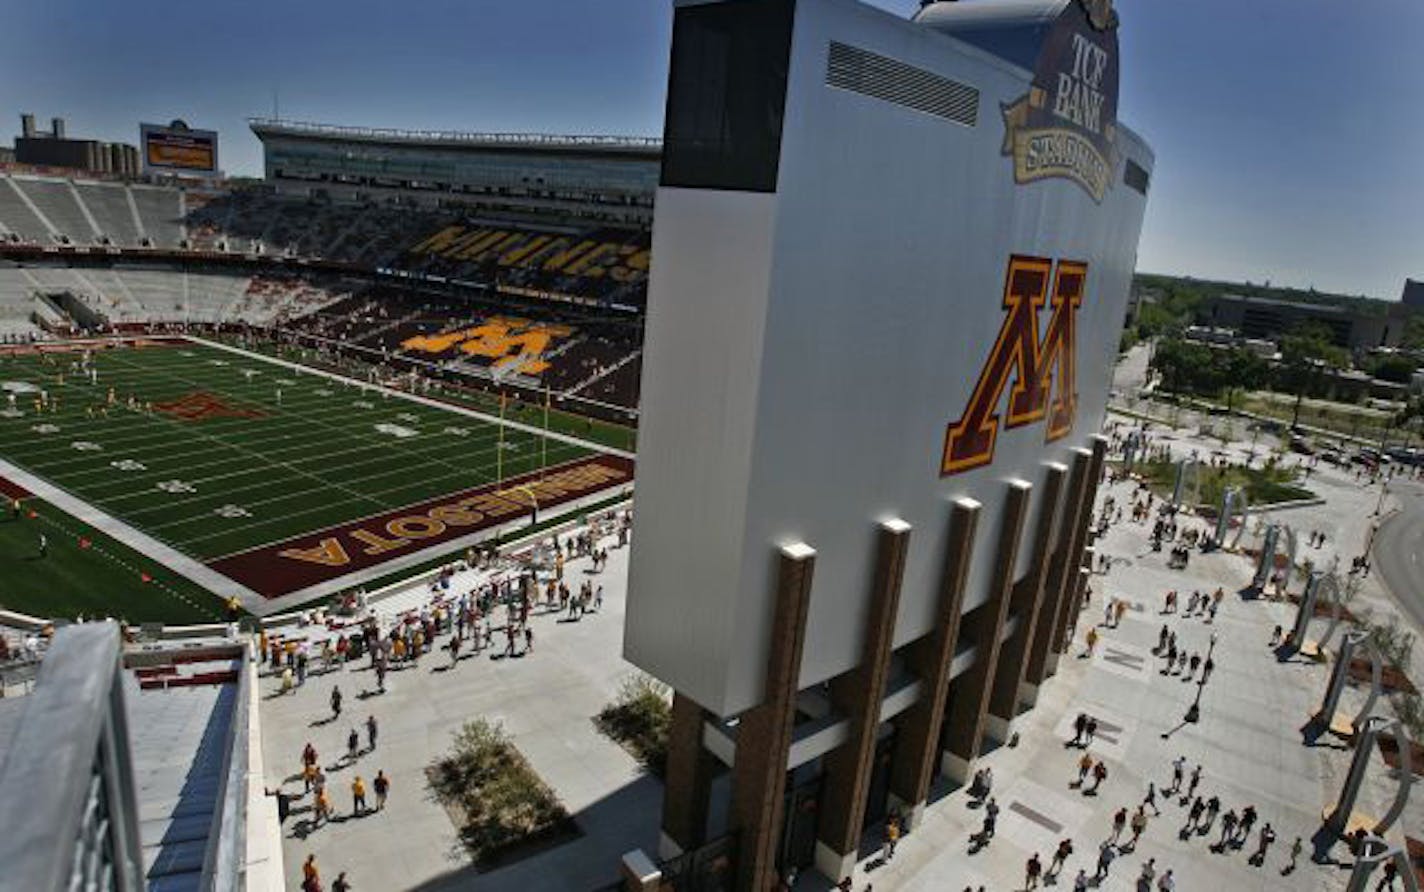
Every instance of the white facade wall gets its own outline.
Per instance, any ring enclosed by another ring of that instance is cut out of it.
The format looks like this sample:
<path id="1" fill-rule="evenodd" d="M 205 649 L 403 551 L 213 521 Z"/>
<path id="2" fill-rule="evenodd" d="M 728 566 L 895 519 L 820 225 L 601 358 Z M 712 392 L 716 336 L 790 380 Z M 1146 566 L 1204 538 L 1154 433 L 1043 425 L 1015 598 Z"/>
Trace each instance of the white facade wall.
<path id="1" fill-rule="evenodd" d="M 1041 484 L 1044 461 L 1067 461 L 1071 449 L 1085 444 L 1102 422 L 1146 199 L 1122 183 L 1123 158 L 1101 206 L 1073 182 L 1057 179 L 1016 186 L 1011 161 L 999 152 L 1005 131 L 999 108 L 1027 92 L 1031 73 L 950 38 L 851 0 L 800 0 L 796 14 L 777 192 L 768 194 L 662 188 L 657 197 L 643 381 L 637 505 L 625 655 L 719 715 L 733 715 L 759 702 L 770 629 L 776 548 L 800 540 L 818 550 L 800 686 L 830 679 L 858 663 L 873 565 L 876 523 L 897 516 L 914 526 L 894 639 L 898 647 L 929 632 L 938 595 L 949 500 L 968 495 L 983 503 L 965 609 L 987 598 L 1006 482 L 1014 477 Z M 1045 445 L 1043 423 L 1000 430 L 993 464 L 941 479 L 940 464 L 946 427 L 960 417 L 1005 317 L 1001 304 L 1008 259 L 1015 253 L 1088 262 L 1087 294 L 1077 317 L 1078 413 L 1071 435 Z M 971 127 L 825 84 L 828 43 L 835 39 L 976 87 L 981 92 L 977 124 Z M 1150 150 L 1119 126 L 1119 151 L 1150 171 Z M 1022 548 L 1017 575 L 1027 573 L 1031 549 Z"/>

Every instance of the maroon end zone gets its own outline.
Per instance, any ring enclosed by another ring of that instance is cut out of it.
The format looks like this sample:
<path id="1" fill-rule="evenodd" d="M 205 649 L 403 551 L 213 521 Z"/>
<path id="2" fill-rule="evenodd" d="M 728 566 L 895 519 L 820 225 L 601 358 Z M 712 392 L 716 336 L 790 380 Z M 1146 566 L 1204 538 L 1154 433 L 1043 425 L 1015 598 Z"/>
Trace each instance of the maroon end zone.
<path id="1" fill-rule="evenodd" d="M 536 472 L 507 480 L 502 487 L 492 485 L 467 490 L 281 542 L 263 546 L 207 562 L 210 567 L 267 598 L 274 598 L 435 546 L 529 515 L 532 496 L 540 511 L 630 482 L 633 478 L 633 461 L 617 456 L 599 455 L 548 468 L 541 474 Z"/>
<path id="2" fill-rule="evenodd" d="M 18 484 L 3 477 L 0 477 L 0 496 L 7 500 L 20 499 L 26 499 L 31 497 L 32 493 Z"/>

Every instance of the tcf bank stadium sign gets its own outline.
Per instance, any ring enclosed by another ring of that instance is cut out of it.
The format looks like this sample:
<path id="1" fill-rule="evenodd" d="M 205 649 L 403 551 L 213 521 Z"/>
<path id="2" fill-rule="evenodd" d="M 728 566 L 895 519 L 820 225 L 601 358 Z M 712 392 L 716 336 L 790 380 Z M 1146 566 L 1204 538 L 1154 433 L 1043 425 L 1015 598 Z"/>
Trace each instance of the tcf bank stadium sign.
<path id="1" fill-rule="evenodd" d="M 1063 9 L 1040 50 L 1030 91 L 1014 102 L 1001 106 L 1006 129 L 1001 153 L 1012 157 L 1016 183 L 1024 184 L 1047 178 L 1067 178 L 1080 186 L 1099 203 L 1112 183 L 1116 163 L 1115 138 L 1119 75 L 1116 13 L 1112 10 L 1110 0 L 1074 0 Z"/>

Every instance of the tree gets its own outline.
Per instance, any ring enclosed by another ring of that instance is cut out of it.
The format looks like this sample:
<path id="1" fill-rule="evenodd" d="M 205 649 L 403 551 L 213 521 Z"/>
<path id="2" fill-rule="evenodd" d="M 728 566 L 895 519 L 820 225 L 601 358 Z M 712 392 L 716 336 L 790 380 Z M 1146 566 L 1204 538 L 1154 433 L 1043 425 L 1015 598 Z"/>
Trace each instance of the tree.
<path id="1" fill-rule="evenodd" d="M 1269 363 L 1262 357 L 1245 347 L 1235 346 L 1224 352 L 1219 361 L 1220 374 L 1228 412 L 1232 410 L 1234 394 L 1241 391 L 1258 390 L 1264 387 L 1268 383 L 1270 370 Z"/>
<path id="2" fill-rule="evenodd" d="M 1302 402 L 1307 389 L 1318 385 L 1321 376 L 1327 368 L 1333 370 L 1343 368 L 1348 363 L 1345 351 L 1334 344 L 1329 329 L 1319 323 L 1307 322 L 1299 325 L 1282 338 L 1280 345 L 1281 361 L 1281 372 L 1288 390 L 1296 395 L 1291 424 L 1292 429 L 1297 426 Z"/>
<path id="3" fill-rule="evenodd" d="M 1213 351 L 1207 346 L 1173 337 L 1164 337 L 1157 342 L 1152 362 L 1152 369 L 1160 375 L 1163 388 L 1172 393 L 1199 392 L 1209 388 L 1212 375 Z"/>
<path id="4" fill-rule="evenodd" d="M 1415 362 L 1404 355 L 1395 354 L 1383 357 L 1371 364 L 1368 370 L 1373 377 L 1385 381 L 1402 384 L 1409 384 L 1416 367 Z"/>

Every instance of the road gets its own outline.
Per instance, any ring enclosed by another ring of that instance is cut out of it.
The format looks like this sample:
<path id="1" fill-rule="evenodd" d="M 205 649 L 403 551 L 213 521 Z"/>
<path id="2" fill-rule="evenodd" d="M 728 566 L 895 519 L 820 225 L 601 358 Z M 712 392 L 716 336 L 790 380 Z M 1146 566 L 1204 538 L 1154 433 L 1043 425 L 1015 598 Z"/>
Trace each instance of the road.
<path id="1" fill-rule="evenodd" d="M 1373 568 L 1418 629 L 1424 630 L 1424 487 L 1416 483 L 1399 481 L 1390 483 L 1390 490 L 1401 508 L 1382 525 L 1373 542 Z"/>

